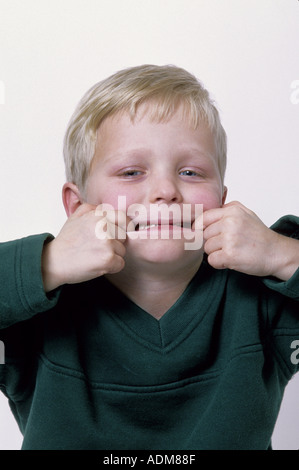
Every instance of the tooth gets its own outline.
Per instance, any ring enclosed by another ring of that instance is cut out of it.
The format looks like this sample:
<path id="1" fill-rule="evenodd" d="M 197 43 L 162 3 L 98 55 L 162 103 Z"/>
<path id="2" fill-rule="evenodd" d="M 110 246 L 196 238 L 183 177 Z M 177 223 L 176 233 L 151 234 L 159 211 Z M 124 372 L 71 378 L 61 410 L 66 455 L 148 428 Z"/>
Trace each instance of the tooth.
<path id="1" fill-rule="evenodd" d="M 150 224 L 144 225 L 146 224 L 140 224 L 139 227 L 139 231 L 142 230 L 146 230 L 150 228 L 152 228 L 158 226 L 158 224 Z"/>

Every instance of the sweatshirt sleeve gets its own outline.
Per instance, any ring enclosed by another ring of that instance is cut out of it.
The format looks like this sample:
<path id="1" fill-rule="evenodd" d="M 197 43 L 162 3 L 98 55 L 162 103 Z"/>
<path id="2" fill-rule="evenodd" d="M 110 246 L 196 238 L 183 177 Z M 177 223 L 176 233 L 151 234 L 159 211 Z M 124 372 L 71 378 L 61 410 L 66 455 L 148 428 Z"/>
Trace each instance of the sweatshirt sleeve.
<path id="1" fill-rule="evenodd" d="M 273 277 L 265 278 L 262 281 L 267 288 L 267 311 L 269 331 L 267 341 L 272 344 L 274 357 L 288 381 L 299 369 L 299 350 L 298 346 L 299 330 L 299 267 L 288 281 L 282 281 Z M 278 220 L 271 228 L 281 234 L 292 238 L 299 239 L 299 218 L 294 216 L 285 216 Z"/>
<path id="2" fill-rule="evenodd" d="M 295 300 L 299 301 L 299 265 L 297 270 L 291 278 L 287 281 L 282 281 L 278 279 L 274 278 L 265 278 L 263 282 L 267 287 L 276 291 L 285 296 Z M 289 215 L 281 218 L 273 225 L 272 224 L 271 229 L 282 235 L 299 240 L 299 218 L 293 215 Z"/>
<path id="3" fill-rule="evenodd" d="M 57 302 L 60 290 L 58 289 L 49 295 L 46 294 L 43 287 L 41 267 L 41 256 L 44 243 L 53 239 L 52 235 L 46 233 L 44 234 L 31 236 L 17 240 L 0 243 L 0 329 L 3 329 L 21 321 L 26 320 L 41 312 L 47 311 L 54 307 Z"/>

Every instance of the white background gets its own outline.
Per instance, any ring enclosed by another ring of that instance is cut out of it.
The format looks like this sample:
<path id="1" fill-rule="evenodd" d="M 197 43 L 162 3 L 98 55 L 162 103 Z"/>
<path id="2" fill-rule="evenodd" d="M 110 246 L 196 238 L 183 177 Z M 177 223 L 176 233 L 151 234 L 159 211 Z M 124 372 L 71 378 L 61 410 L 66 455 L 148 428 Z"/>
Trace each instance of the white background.
<path id="1" fill-rule="evenodd" d="M 121 68 L 145 63 L 174 64 L 185 68 L 199 77 L 211 92 L 217 103 L 229 138 L 229 161 L 226 183 L 229 188 L 228 200 L 239 200 L 257 213 L 268 226 L 283 214 L 299 214 L 298 184 L 299 166 L 299 142 L 298 135 L 299 113 L 299 95 L 290 87 L 299 77 L 299 0 L 0 0 L 0 240 L 4 241 L 35 233 L 48 231 L 56 235 L 66 218 L 61 201 L 61 188 L 64 181 L 64 170 L 62 156 L 62 141 L 67 123 L 75 106 L 85 91 L 95 83 Z M 274 435 L 273 446 L 277 449 L 299 449 L 299 378 L 295 377 L 288 386 Z M 21 444 L 21 436 L 8 408 L 6 398 L 0 396 L 0 449 L 19 449 Z"/>

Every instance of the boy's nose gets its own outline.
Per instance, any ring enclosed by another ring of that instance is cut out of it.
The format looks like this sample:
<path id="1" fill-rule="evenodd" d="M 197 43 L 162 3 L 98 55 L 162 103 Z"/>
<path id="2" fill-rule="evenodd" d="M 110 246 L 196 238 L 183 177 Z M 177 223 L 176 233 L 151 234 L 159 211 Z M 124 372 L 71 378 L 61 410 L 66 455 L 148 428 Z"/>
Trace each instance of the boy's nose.
<path id="1" fill-rule="evenodd" d="M 150 194 L 150 203 L 180 203 L 182 200 L 182 196 L 177 185 L 173 179 L 169 178 L 154 178 L 151 185 Z"/>

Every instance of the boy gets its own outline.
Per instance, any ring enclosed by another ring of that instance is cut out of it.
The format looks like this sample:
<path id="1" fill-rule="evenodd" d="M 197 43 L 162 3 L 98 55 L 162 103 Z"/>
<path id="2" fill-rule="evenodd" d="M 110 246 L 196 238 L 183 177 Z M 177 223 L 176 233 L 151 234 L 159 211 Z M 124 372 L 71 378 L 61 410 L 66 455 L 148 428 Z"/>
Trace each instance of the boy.
<path id="1" fill-rule="evenodd" d="M 226 138 L 218 113 L 207 92 L 194 76 L 177 67 L 148 65 L 124 70 L 95 85 L 81 100 L 69 124 L 64 147 L 67 181 L 63 188 L 63 202 L 69 219 L 55 239 L 47 233 L 0 245 L 2 282 L 0 287 L 1 339 L 5 345 L 5 364 L 0 366 L 0 383 L 24 436 L 23 449 L 266 449 L 271 447 L 271 437 L 286 384 L 297 370 L 297 364 L 291 360 L 294 342 L 299 337 L 299 219 L 293 216 L 283 218 L 270 230 L 248 209 L 238 202 L 225 203 L 227 190 L 223 183 L 226 158 Z M 203 236 L 203 245 L 185 246 L 199 234 Z M 202 205 L 203 215 L 195 210 Z M 162 207 L 169 212 L 153 211 Z"/>

